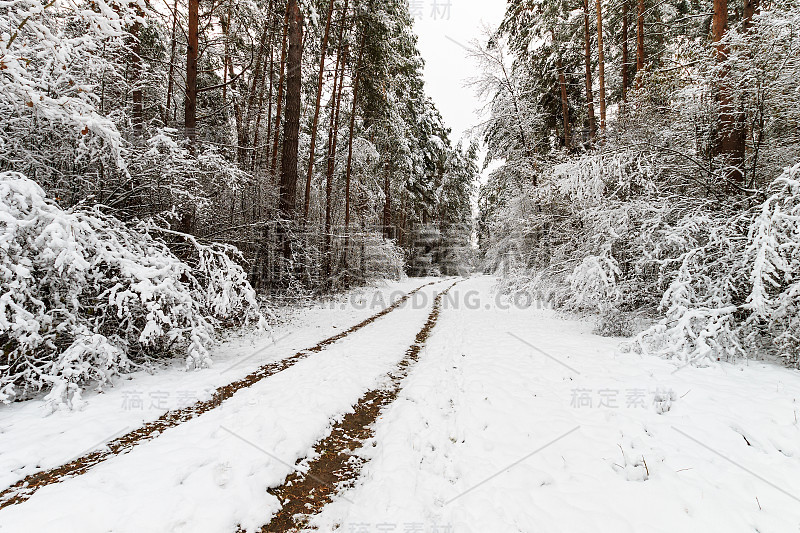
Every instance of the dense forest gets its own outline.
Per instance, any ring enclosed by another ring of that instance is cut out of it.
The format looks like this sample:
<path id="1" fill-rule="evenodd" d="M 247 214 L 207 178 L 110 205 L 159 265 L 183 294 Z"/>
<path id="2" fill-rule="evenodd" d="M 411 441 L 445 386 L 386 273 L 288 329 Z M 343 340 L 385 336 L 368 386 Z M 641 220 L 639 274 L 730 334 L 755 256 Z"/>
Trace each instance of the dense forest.
<path id="1" fill-rule="evenodd" d="M 507 287 L 537 291 L 562 308 L 600 313 L 599 331 L 609 335 L 631 335 L 643 330 L 628 348 L 698 363 L 772 354 L 795 366 L 800 362 L 800 45 L 800 9 L 797 2 L 651 0 L 571 3 L 558 0 L 510 0 L 501 28 L 472 51 L 483 69 L 473 83 L 489 98 L 488 118 L 481 131 L 493 159 L 504 163 L 481 190 L 480 239 L 488 270 L 505 273 Z"/>
<path id="2" fill-rule="evenodd" d="M 90 378 L 103 381 L 109 371 L 156 354 L 189 353 L 190 366 L 203 366 L 212 326 L 262 318 L 257 294 L 292 298 L 327 293 L 373 280 L 401 276 L 405 263 L 413 264 L 418 238 L 448 239 L 455 250 L 470 244 L 471 202 L 477 170 L 475 146 L 454 146 L 433 101 L 426 96 L 412 19 L 403 0 L 262 0 L 255 2 L 183 0 L 61 1 L 13 0 L 0 2 L 0 196 L 3 208 L 3 301 L 0 307 L 1 398 L 17 398 L 58 381 L 64 388 Z M 454 267 L 430 253 L 419 262 L 420 274 L 436 274 Z"/>
<path id="3" fill-rule="evenodd" d="M 182 353 L 192 368 L 208 365 L 208 345 L 219 327 L 269 321 L 270 310 L 262 303 L 330 294 L 380 279 L 411 275 L 463 274 L 473 255 L 472 214 L 481 144 L 454 144 L 433 101 L 425 94 L 421 60 L 409 5 L 404 0 L 116 1 L 0 1 L 0 187 L 3 294 L 0 303 L 0 399 L 16 399 L 51 387 L 59 399 L 86 380 L 104 381 L 117 370 Z M 478 66 L 471 84 L 487 104 L 478 137 L 488 154 L 483 164 L 500 163 L 478 193 L 477 240 L 485 272 L 502 274 L 505 289 L 533 291 L 560 308 L 600 314 L 599 333 L 635 337 L 629 349 L 697 362 L 770 354 L 796 366 L 800 360 L 800 245 L 800 52 L 800 10 L 795 0 L 726 2 L 628 0 L 575 4 L 554 0 L 510 0 L 503 22 L 470 49 Z"/>

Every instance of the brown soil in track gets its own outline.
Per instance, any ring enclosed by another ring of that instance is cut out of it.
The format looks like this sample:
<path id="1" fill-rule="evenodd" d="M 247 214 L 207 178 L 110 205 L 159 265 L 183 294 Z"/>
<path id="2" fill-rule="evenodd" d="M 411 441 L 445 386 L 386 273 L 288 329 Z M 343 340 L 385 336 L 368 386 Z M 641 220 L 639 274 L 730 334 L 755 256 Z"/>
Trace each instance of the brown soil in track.
<path id="1" fill-rule="evenodd" d="M 314 458 L 308 465 L 305 473 L 295 472 L 288 477 L 283 485 L 268 490 L 284 503 L 282 508 L 272 519 L 270 523 L 262 528 L 262 533 L 281 533 L 294 532 L 305 526 L 310 516 L 320 511 L 324 505 L 329 504 L 338 490 L 351 485 L 356 480 L 365 461 L 353 453 L 362 446 L 365 440 L 373 436 L 375 422 L 383 409 L 395 400 L 402 388 L 402 382 L 408 374 L 412 365 L 418 360 L 420 353 L 438 319 L 443 297 L 457 282 L 436 297 L 427 321 L 416 337 L 415 342 L 407 351 L 403 359 L 389 376 L 391 381 L 386 387 L 369 391 L 354 406 L 354 412 L 348 414 L 332 428 L 331 434 L 314 446 Z"/>
<path id="2" fill-rule="evenodd" d="M 96 465 L 114 456 L 128 452 L 138 444 L 154 439 L 165 430 L 179 425 L 197 417 L 219 406 L 238 391 L 249 387 L 292 366 L 298 362 L 363 328 L 400 307 L 412 296 L 424 288 L 441 281 L 437 280 L 421 286 L 411 291 L 385 309 L 349 329 L 322 341 L 311 348 L 299 352 L 283 360 L 266 364 L 244 378 L 216 389 L 211 399 L 180 409 L 167 412 L 157 419 L 107 443 L 105 450 L 91 452 L 63 465 L 29 475 L 0 493 L 0 509 L 26 501 L 37 491 L 43 487 L 57 483 L 67 478 L 82 475 Z"/>

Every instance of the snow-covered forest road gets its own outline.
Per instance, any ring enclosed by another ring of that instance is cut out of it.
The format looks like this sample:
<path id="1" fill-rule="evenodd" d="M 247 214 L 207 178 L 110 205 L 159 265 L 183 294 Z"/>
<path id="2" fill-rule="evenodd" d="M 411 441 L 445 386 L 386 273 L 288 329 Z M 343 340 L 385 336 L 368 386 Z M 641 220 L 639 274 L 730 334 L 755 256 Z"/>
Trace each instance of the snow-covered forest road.
<path id="1" fill-rule="evenodd" d="M 187 374 L 177 367 L 123 381 L 101 394 L 87 394 L 85 409 L 43 417 L 41 402 L 16 403 L 0 412 L 0 491 L 24 478 L 105 448 L 106 443 L 189 403 L 213 401 L 215 391 L 264 367 L 303 354 L 277 371 L 235 391 L 218 406 L 167 428 L 77 474 L 41 488 L 28 499 L 0 509 L 0 532 L 183 532 L 291 531 L 286 520 L 277 520 L 282 508 L 299 504 L 314 513 L 296 522 L 321 531 L 474 532 L 664 531 L 787 532 L 800 530 L 800 377 L 796 371 L 765 363 L 698 368 L 620 351 L 620 340 L 596 337 L 589 322 L 566 319 L 547 309 L 512 304 L 494 294 L 495 278 L 477 277 L 463 280 L 415 279 L 305 310 L 276 328 L 273 340 L 252 335 L 228 340 L 214 352 L 215 369 Z M 420 291 L 390 311 L 392 296 L 420 287 Z M 351 446 L 356 458 L 342 462 L 338 454 Z M 347 481 L 342 487 L 331 486 L 329 479 Z"/>

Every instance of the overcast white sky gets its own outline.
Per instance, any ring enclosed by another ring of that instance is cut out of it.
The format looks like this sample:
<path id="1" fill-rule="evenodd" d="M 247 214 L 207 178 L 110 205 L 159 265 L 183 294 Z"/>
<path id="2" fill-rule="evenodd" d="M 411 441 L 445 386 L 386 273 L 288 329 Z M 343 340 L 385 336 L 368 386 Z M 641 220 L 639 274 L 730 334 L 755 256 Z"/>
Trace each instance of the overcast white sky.
<path id="1" fill-rule="evenodd" d="M 415 18 L 415 29 L 419 39 L 419 48 L 426 63 L 424 75 L 428 94 L 432 97 L 445 120 L 446 125 L 453 129 L 452 140 L 456 143 L 467 130 L 479 121 L 474 112 L 480 105 L 473 89 L 464 86 L 467 79 L 474 76 L 475 64 L 466 57 L 466 51 L 451 40 L 467 45 L 474 39 L 482 37 L 482 27 L 485 23 L 495 28 L 501 21 L 506 7 L 506 0 L 408 0 L 412 14 Z"/>

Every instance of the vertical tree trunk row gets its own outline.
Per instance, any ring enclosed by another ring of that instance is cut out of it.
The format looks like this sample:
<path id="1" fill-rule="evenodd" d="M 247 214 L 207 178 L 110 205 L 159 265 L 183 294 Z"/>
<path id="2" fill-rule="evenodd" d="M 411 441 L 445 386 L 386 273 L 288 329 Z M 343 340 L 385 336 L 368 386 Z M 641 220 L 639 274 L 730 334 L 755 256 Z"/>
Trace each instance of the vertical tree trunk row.
<path id="1" fill-rule="evenodd" d="M 192 140 L 196 138 L 197 112 L 197 69 L 199 38 L 199 0 L 188 0 L 187 52 L 186 87 L 184 119 L 184 125 L 187 136 Z"/>
<path id="2" fill-rule="evenodd" d="M 622 5 L 622 78 L 622 99 L 623 103 L 627 103 L 627 92 L 629 85 L 629 58 L 628 39 L 629 41 L 628 30 L 629 17 L 628 8 L 628 0 L 623 0 Z"/>
<path id="3" fill-rule="evenodd" d="M 308 217 L 310 204 L 310 194 L 314 167 L 315 159 L 315 153 L 323 86 L 324 86 L 324 69 L 332 18 L 335 6 L 335 0 L 331 0 L 325 27 L 320 56 L 319 77 L 315 105 L 314 117 L 312 123 L 308 165 L 304 201 L 304 206 L 303 217 L 305 221 Z M 346 1 L 344 10 L 346 13 L 347 7 L 347 0 Z"/>
<path id="4" fill-rule="evenodd" d="M 288 34 L 288 52 L 286 86 L 286 107 L 283 140 L 281 167 L 279 210 L 283 218 L 287 220 L 292 220 L 294 216 L 298 175 L 298 144 L 300 124 L 302 88 L 301 66 L 302 62 L 303 21 L 297 0 L 288 0 L 287 4 Z"/>
<path id="5" fill-rule="evenodd" d="M 605 73 L 603 35 L 602 12 L 602 0 L 596 0 L 597 24 L 598 48 L 598 64 L 599 86 L 600 125 L 601 132 L 605 133 L 606 129 L 606 103 L 605 80 Z"/>
<path id="6" fill-rule="evenodd" d="M 277 167 L 277 157 L 280 139 L 280 130 L 282 114 L 283 97 L 285 88 L 286 62 L 288 34 L 289 20 L 289 7 L 287 3 L 287 9 L 283 29 L 282 49 L 281 56 L 280 71 L 276 106 L 275 129 L 273 146 L 272 151 L 272 161 L 270 167 L 271 171 L 275 174 Z"/>
<path id="7" fill-rule="evenodd" d="M 646 57 L 645 58 L 644 35 L 644 21 L 645 11 L 644 0 L 638 0 L 637 29 L 637 65 L 636 87 L 641 89 L 642 81 L 642 77 L 644 73 Z"/>
<path id="8" fill-rule="evenodd" d="M 584 18 L 584 31 L 585 53 L 585 79 L 587 106 L 588 120 L 590 138 L 593 139 L 596 137 L 596 122 L 594 110 L 594 101 L 592 85 L 591 48 L 591 42 L 590 21 L 588 0 L 583 0 Z"/>

